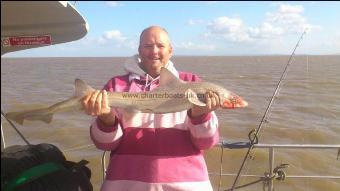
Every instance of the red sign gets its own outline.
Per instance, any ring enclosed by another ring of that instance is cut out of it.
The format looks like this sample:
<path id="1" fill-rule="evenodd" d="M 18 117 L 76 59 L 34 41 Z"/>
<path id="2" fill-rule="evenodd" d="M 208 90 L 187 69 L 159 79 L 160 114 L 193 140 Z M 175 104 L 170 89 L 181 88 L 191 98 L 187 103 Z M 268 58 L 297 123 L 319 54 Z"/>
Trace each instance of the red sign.
<path id="1" fill-rule="evenodd" d="M 8 37 L 8 39 L 7 43 L 9 43 L 10 44 L 6 46 L 21 46 L 38 45 L 51 45 L 51 36 L 49 35 L 43 35 L 39 36 L 24 36 L 12 37 Z"/>

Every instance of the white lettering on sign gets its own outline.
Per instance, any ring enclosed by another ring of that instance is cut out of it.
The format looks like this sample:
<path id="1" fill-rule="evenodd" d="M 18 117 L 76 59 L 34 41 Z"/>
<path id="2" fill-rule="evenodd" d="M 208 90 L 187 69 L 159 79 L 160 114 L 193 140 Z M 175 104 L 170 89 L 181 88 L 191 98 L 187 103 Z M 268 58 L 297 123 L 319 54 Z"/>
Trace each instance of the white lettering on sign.
<path id="1" fill-rule="evenodd" d="M 39 45 L 51 45 L 52 42 L 51 37 L 50 35 L 41 35 L 39 36 L 19 36 L 7 37 L 2 39 L 2 45 L 3 47 L 14 46 L 20 46 Z"/>

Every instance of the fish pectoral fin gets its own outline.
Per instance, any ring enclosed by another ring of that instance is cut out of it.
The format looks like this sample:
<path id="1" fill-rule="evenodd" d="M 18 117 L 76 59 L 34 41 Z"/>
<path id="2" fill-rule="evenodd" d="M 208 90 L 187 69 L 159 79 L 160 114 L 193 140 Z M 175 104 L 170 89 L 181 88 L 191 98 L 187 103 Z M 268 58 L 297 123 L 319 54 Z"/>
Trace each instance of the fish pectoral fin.
<path id="1" fill-rule="evenodd" d="M 14 121 L 21 125 L 23 125 L 24 121 L 24 119 L 22 118 L 17 118 L 19 119 L 15 119 Z"/>
<path id="2" fill-rule="evenodd" d="M 44 122 L 47 123 L 51 123 L 53 116 L 53 114 L 49 114 L 44 116 L 40 119 Z"/>
<path id="3" fill-rule="evenodd" d="M 123 109 L 123 113 L 126 114 L 124 113 L 129 113 L 134 114 L 142 112 L 138 110 L 134 107 L 127 107 Z"/>
<path id="4" fill-rule="evenodd" d="M 140 113 L 140 111 L 135 109 L 136 108 L 125 108 L 122 113 L 124 119 L 127 121 L 131 120 L 137 113 Z"/>
<path id="5" fill-rule="evenodd" d="M 17 117 L 12 119 L 17 123 L 21 125 L 23 125 L 24 121 L 24 118 L 22 117 Z"/>
<path id="6" fill-rule="evenodd" d="M 202 102 L 198 97 L 198 96 L 193 90 L 189 89 L 185 92 L 185 95 L 189 102 L 190 102 L 195 105 L 202 106 L 206 106 L 206 103 Z"/>

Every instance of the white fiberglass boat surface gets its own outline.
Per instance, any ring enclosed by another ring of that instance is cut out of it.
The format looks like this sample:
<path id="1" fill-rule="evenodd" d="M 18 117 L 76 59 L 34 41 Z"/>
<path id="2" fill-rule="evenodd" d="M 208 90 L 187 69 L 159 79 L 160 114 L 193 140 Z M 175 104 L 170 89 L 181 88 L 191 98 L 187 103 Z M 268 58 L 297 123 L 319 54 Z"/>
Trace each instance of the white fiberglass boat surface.
<path id="1" fill-rule="evenodd" d="M 2 125 L 1 121 L 1 160 L 3 165 L 1 167 L 1 190 L 7 191 L 18 190 L 70 190 L 93 191 L 90 181 L 91 172 L 86 165 L 89 161 L 83 160 L 77 163 L 72 161 L 68 161 L 60 150 L 54 145 L 45 143 L 36 145 L 31 145 L 10 121 L 8 121 L 25 142 L 28 145 L 14 145 L 7 147 Z M 73 5 L 67 2 L 55 1 L 1 1 L 1 55 L 11 52 L 69 42 L 80 39 L 86 35 L 89 27 L 83 16 L 77 11 Z M 71 170 L 74 166 L 81 165 L 81 169 Z M 53 174 L 53 180 L 45 178 Z M 82 177 L 78 182 L 78 177 Z M 65 165 L 67 162 L 70 166 Z M 4 116 L 3 110 L 1 113 Z"/>
<path id="2" fill-rule="evenodd" d="M 88 24 L 82 15 L 77 11 L 73 5 L 68 2 L 64 1 L 1 1 L 1 55 L 9 52 L 56 44 L 68 42 L 80 39 L 86 35 L 89 29 Z"/>

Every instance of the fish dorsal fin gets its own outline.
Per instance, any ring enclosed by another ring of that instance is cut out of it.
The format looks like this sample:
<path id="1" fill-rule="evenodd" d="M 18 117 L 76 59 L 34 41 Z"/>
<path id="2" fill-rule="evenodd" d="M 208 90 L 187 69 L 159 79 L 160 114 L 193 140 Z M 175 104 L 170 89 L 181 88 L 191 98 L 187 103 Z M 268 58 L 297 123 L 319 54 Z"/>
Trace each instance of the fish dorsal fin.
<path id="1" fill-rule="evenodd" d="M 75 97 L 83 97 L 94 91 L 96 90 L 92 88 L 92 87 L 88 85 L 83 81 L 79 79 L 76 79 L 75 82 Z"/>
<path id="2" fill-rule="evenodd" d="M 202 102 L 198 97 L 197 93 L 196 93 L 191 89 L 190 88 L 186 90 L 185 95 L 186 97 L 189 101 L 190 102 L 195 105 L 202 106 L 206 106 L 206 103 Z"/>
<path id="3" fill-rule="evenodd" d="M 162 86 L 167 86 L 169 87 L 184 83 L 183 81 L 179 79 L 172 73 L 167 69 L 163 67 L 162 66 L 160 73 L 160 86 L 159 84 L 160 88 Z"/>

